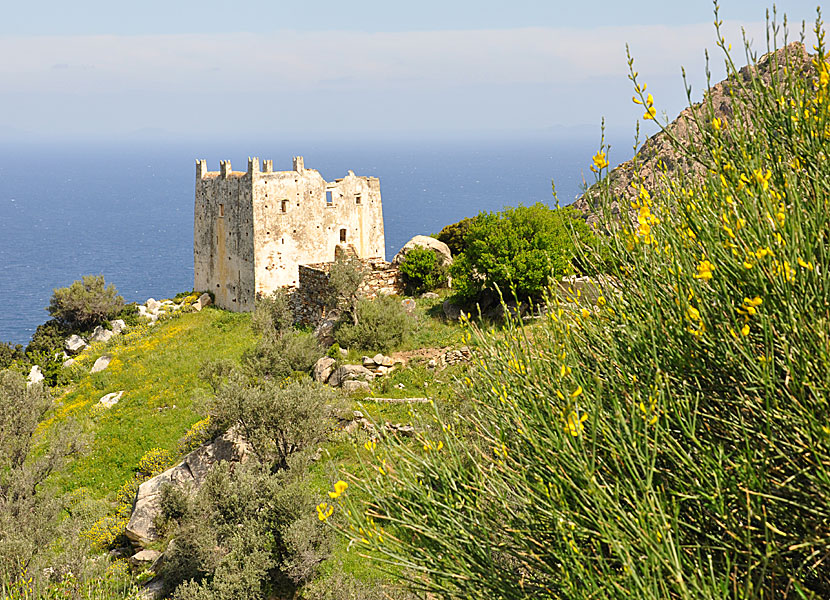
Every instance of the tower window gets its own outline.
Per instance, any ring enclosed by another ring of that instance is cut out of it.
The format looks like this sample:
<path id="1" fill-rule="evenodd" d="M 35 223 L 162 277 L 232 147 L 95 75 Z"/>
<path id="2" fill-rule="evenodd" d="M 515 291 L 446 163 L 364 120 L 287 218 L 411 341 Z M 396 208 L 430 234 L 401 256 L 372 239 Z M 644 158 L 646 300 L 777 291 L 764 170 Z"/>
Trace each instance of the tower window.
<path id="1" fill-rule="evenodd" d="M 326 190 L 326 202 L 327 206 L 332 206 L 333 204 L 333 191 L 331 190 Z"/>
<path id="2" fill-rule="evenodd" d="M 355 203 L 358 205 L 362 204 L 361 203 L 361 194 L 357 193 L 355 197 Z"/>
<path id="3" fill-rule="evenodd" d="M 281 202 L 281 212 L 286 213 L 287 211 L 288 201 L 287 199 L 283 199 Z"/>
<path id="4" fill-rule="evenodd" d="M 219 203 L 219 215 L 220 217 L 224 217 L 224 204 Z"/>
<path id="5" fill-rule="evenodd" d="M 344 228 L 341 229 L 340 230 L 340 242 L 346 242 L 346 241 L 347 230 Z"/>

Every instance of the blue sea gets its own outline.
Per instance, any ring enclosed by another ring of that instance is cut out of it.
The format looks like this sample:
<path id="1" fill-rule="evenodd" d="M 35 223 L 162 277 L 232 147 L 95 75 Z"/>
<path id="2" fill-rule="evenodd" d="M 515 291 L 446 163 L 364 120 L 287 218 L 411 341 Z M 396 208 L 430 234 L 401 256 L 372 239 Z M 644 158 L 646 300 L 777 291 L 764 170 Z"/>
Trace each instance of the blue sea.
<path id="1" fill-rule="evenodd" d="M 384 142 L 276 142 L 228 141 L 46 142 L 0 145 L 0 340 L 26 344 L 37 326 L 50 318 L 46 310 L 53 288 L 66 286 L 86 274 L 103 274 L 128 301 L 145 301 L 148 297 L 163 298 L 193 288 L 193 207 L 196 158 L 207 158 L 209 170 L 218 170 L 219 159 L 230 159 L 235 169 L 245 170 L 248 156 L 273 159 L 275 170 L 290 170 L 292 155 L 304 155 L 306 167 L 318 169 L 327 180 L 345 176 L 347 171 L 380 177 L 385 225 L 387 260 L 413 235 L 435 233 L 448 224 L 483 211 L 500 210 L 504 207 L 541 202 L 552 204 L 551 179 L 555 180 L 561 204 L 570 203 L 580 192 L 597 140 L 564 139 Z"/>

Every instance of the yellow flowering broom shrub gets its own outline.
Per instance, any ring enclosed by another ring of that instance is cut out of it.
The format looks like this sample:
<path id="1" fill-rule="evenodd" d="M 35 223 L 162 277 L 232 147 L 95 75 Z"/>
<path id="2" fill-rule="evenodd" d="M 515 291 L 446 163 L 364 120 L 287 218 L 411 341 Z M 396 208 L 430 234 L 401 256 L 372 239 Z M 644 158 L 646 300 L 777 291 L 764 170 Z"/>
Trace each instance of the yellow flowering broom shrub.
<path id="1" fill-rule="evenodd" d="M 365 555 L 403 571 L 415 588 L 425 588 L 440 598 L 687 599 L 732 598 L 829 598 L 830 592 L 830 187 L 830 76 L 820 21 L 814 55 L 806 59 L 797 45 L 767 56 L 764 68 L 737 72 L 719 30 L 718 40 L 727 57 L 733 118 L 718 116 L 706 101 L 692 110 L 696 134 L 671 141 L 694 167 L 687 174 L 665 171 L 659 186 L 638 189 L 631 224 L 612 221 L 608 210 L 600 213 L 615 271 L 600 281 L 596 304 L 551 297 L 546 318 L 530 326 L 510 321 L 499 337 L 470 328 L 478 340 L 477 367 L 462 391 L 472 405 L 469 417 L 423 423 L 418 443 L 385 435 L 360 452 L 363 468 L 343 493 L 328 500 L 319 517 L 338 523 Z M 655 120 L 659 104 L 630 73 L 646 119 Z M 601 181 L 597 192 L 600 208 L 612 204 L 610 185 Z M 594 162 L 600 179 L 608 172 L 603 147 Z"/>

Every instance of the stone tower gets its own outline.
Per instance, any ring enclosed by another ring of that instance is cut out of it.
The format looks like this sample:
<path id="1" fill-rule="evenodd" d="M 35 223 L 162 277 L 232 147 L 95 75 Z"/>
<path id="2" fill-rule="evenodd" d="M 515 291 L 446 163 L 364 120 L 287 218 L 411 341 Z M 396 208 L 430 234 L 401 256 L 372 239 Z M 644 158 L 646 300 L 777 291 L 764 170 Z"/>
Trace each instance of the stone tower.
<path id="1" fill-rule="evenodd" d="M 345 244 L 352 247 L 359 258 L 385 258 L 385 242 L 379 180 L 374 177 L 360 177 L 349 171 L 346 177 L 327 183 L 316 170 L 304 168 L 303 157 L 294 157 L 292 171 L 273 171 L 272 160 L 249 159 L 247 171 L 232 171 L 230 161 L 220 161 L 220 171 L 208 172 L 205 160 L 196 160 L 195 214 L 194 219 L 194 289 L 214 292 L 217 306 L 234 311 L 252 311 L 257 294 L 267 294 L 280 287 L 298 285 L 298 265 L 334 261 L 336 246 Z"/>

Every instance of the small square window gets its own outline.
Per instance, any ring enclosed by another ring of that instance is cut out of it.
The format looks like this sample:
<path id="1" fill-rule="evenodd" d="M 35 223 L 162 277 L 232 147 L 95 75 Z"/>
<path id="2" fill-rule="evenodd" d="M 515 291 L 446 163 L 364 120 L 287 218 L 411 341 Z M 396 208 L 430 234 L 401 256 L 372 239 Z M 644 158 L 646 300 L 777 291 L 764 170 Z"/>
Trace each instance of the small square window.
<path id="1" fill-rule="evenodd" d="M 357 193 L 355 197 L 355 203 L 358 205 L 362 204 L 361 203 L 361 194 Z"/>

